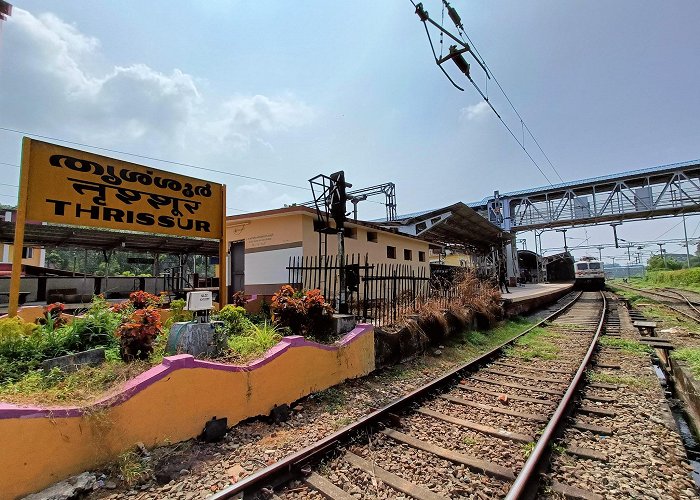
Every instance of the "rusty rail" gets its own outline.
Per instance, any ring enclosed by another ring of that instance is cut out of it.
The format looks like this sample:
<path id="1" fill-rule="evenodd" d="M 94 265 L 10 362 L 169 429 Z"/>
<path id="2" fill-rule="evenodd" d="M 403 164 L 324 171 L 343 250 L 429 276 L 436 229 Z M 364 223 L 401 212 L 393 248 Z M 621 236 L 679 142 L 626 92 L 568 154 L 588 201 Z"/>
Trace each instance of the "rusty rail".
<path id="1" fill-rule="evenodd" d="M 525 464 L 516 478 L 505 500 L 514 500 L 524 498 L 535 498 L 539 484 L 540 474 L 546 466 L 551 450 L 551 446 L 554 440 L 558 435 L 566 418 L 570 413 L 573 407 L 574 397 L 582 381 L 588 365 L 591 359 L 603 327 L 607 311 L 607 301 L 604 292 L 600 292 L 603 302 L 601 316 L 595 333 L 587 352 L 554 414 L 547 425 Z"/>
<path id="2" fill-rule="evenodd" d="M 697 317 L 669 304 L 663 303 L 664 306 L 696 322 L 700 323 L 700 310 L 684 295 L 674 290 L 666 289 L 669 292 L 674 294 L 679 297 L 694 311 L 699 315 Z M 654 295 L 668 299 L 677 300 L 677 298 L 670 295 L 644 289 L 641 289 L 625 285 L 615 284 L 614 286 L 643 294 Z"/>
<path id="3" fill-rule="evenodd" d="M 525 330 L 512 339 L 470 361 L 447 372 L 440 377 L 379 409 L 372 412 L 349 425 L 305 448 L 287 456 L 278 462 L 266 467 L 230 486 L 210 496 L 209 500 L 219 500 L 228 499 L 238 495 L 242 499 L 252 498 L 253 494 L 267 487 L 276 487 L 301 474 L 301 470 L 307 463 L 319 461 L 338 446 L 349 441 L 360 432 L 376 425 L 402 410 L 450 383 L 467 372 L 474 371 L 490 361 L 501 353 L 501 351 L 534 329 L 564 313 L 582 296 L 580 291 L 577 296 L 559 309 Z"/>

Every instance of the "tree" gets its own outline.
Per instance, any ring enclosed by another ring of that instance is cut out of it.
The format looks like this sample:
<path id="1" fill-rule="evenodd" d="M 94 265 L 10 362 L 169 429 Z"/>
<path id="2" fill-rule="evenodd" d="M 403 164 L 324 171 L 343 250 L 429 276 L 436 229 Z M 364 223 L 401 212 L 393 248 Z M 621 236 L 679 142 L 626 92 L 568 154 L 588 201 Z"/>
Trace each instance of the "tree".
<path id="1" fill-rule="evenodd" d="M 647 261 L 647 270 L 676 270 L 680 269 L 684 266 L 675 260 L 671 259 L 665 259 L 660 255 L 654 255 Z"/>

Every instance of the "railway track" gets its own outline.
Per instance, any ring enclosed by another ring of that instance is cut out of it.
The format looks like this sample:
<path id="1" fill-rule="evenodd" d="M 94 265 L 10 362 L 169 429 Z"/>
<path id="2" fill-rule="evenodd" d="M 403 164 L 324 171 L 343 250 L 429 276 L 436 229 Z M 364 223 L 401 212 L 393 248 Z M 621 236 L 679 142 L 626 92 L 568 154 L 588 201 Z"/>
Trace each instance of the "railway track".
<path id="1" fill-rule="evenodd" d="M 523 339 L 519 345 L 512 340 L 317 442 L 267 467 L 210 497 L 215 500 L 233 498 L 330 498 L 343 500 L 355 498 L 394 498 L 403 496 L 423 500 L 471 497 L 532 498 L 536 495 L 555 439 L 569 422 L 567 418 L 576 407 L 576 396 L 583 384 L 585 371 L 591 360 L 606 317 L 606 298 L 602 292 L 581 292 L 572 300 L 518 337 Z M 553 491 L 565 494 L 566 485 L 552 485 Z"/>
<path id="2" fill-rule="evenodd" d="M 615 286 L 632 291 L 643 296 L 656 297 L 667 307 L 684 316 L 696 322 L 700 323 L 700 309 L 696 306 L 700 306 L 700 302 L 691 299 L 685 294 L 678 290 L 670 288 L 664 288 L 663 291 L 655 290 L 642 289 L 625 285 L 616 284 Z"/>

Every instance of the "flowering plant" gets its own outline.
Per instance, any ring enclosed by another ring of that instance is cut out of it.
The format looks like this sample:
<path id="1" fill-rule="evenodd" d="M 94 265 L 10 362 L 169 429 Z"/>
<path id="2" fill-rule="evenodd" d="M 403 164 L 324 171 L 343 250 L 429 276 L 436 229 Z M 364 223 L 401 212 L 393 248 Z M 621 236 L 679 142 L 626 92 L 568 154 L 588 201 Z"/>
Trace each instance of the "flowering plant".
<path id="1" fill-rule="evenodd" d="M 65 308 L 64 304 L 59 302 L 55 302 L 44 307 L 44 314 L 49 314 L 52 318 L 56 319 L 64 312 Z"/>
<path id="2" fill-rule="evenodd" d="M 51 329 L 56 329 L 64 325 L 66 321 L 63 315 L 65 308 L 64 303 L 56 302 L 51 304 L 47 304 L 43 309 L 44 317 L 38 319 L 37 323 L 48 326 Z"/>

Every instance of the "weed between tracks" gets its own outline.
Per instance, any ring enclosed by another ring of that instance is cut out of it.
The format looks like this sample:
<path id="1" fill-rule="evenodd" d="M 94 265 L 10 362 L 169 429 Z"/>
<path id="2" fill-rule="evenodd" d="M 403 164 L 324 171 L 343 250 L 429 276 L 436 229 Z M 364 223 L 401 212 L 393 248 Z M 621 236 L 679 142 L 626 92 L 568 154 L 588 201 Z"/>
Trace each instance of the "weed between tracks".
<path id="1" fill-rule="evenodd" d="M 538 327 L 516 341 L 516 345 L 507 350 L 508 355 L 528 361 L 535 359 L 549 360 L 555 359 L 559 352 L 559 347 L 551 341 L 552 339 L 561 338 L 561 334 L 552 332 L 544 328 Z"/>
<path id="2" fill-rule="evenodd" d="M 651 347 L 632 340 L 617 338 L 605 337 L 601 337 L 598 342 L 603 346 L 620 348 L 621 351 L 635 355 L 642 356 L 648 356 L 652 351 Z"/>

